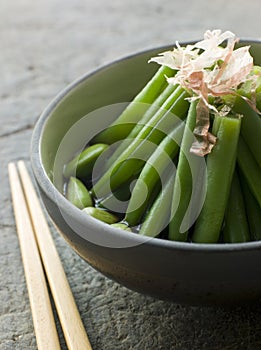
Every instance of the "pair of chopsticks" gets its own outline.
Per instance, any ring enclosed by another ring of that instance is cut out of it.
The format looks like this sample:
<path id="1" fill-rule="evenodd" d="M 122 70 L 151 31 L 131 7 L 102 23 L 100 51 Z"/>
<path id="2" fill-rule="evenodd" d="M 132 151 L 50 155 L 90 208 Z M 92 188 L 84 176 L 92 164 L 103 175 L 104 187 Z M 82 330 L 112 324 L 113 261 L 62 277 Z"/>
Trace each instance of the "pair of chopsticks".
<path id="1" fill-rule="evenodd" d="M 54 243 L 46 220 L 36 193 L 27 170 L 23 161 L 18 161 L 17 166 L 13 163 L 9 163 L 8 167 L 10 184 L 15 217 L 22 258 L 30 302 L 35 332 L 37 344 L 39 350 L 53 350 L 60 349 L 60 345 L 50 300 L 48 290 L 45 274 L 46 274 L 67 345 L 70 350 L 90 350 L 92 349 L 82 322 L 74 299 L 62 265 Z"/>

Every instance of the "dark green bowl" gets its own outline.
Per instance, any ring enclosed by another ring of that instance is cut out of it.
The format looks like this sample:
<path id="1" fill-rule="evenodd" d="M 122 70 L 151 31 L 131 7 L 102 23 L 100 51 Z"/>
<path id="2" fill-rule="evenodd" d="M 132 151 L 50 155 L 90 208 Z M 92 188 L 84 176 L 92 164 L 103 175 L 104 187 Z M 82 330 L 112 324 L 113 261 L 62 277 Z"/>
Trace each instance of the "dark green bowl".
<path id="1" fill-rule="evenodd" d="M 51 217 L 70 246 L 93 267 L 112 279 L 134 290 L 162 299 L 166 299 L 181 303 L 212 305 L 247 303 L 257 301 L 261 296 L 261 242 L 253 242 L 238 244 L 201 244 L 173 242 L 155 238 L 148 238 L 132 233 L 113 228 L 108 225 L 87 216 L 67 201 L 62 194 L 62 164 L 68 159 L 68 155 L 80 148 L 86 140 L 98 129 L 107 125 L 112 120 L 109 111 L 124 105 L 118 104 L 130 101 L 156 71 L 157 65 L 147 63 L 149 58 L 171 47 L 161 47 L 121 59 L 82 77 L 62 91 L 43 112 L 34 129 L 31 147 L 31 158 L 33 170 L 45 205 Z M 261 40 L 244 40 L 243 45 L 250 44 L 256 64 L 261 64 Z M 71 130 L 79 136 L 68 142 Z M 100 108 L 100 114 L 95 112 Z M 74 130 L 75 125 L 80 126 Z M 106 106 L 111 106 L 108 111 Z M 104 115 L 109 116 L 105 120 Z"/>

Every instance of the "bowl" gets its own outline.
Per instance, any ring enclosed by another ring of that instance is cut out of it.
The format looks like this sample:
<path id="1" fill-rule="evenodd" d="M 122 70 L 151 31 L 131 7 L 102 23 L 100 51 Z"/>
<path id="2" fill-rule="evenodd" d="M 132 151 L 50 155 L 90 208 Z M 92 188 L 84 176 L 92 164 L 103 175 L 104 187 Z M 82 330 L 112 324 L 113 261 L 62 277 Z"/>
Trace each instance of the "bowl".
<path id="1" fill-rule="evenodd" d="M 161 299 L 190 305 L 230 305 L 257 302 L 261 296 L 261 241 L 236 244 L 203 244 L 175 242 L 156 238 L 149 238 L 130 232 L 117 229 L 88 216 L 68 202 L 62 193 L 62 166 L 68 155 L 80 148 L 92 133 L 109 124 L 115 116 L 115 109 L 120 109 L 137 94 L 159 67 L 155 64 L 148 64 L 148 59 L 174 46 L 165 46 L 144 51 L 116 61 L 81 77 L 66 88 L 48 105 L 41 115 L 34 128 L 31 145 L 31 160 L 33 171 L 44 205 L 62 235 L 75 252 L 94 268 L 115 281 L 135 291 Z M 255 64 L 261 64 L 261 40 L 241 40 L 242 45 L 251 45 L 251 52 L 255 59 Z M 78 136 L 70 140 L 71 133 Z"/>

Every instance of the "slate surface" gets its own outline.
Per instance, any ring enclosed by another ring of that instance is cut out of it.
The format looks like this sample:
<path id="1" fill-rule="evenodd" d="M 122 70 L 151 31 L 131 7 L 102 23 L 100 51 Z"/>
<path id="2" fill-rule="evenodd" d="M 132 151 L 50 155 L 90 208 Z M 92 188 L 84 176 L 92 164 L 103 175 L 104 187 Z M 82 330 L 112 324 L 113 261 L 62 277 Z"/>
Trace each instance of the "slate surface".
<path id="1" fill-rule="evenodd" d="M 80 75 L 115 59 L 146 48 L 168 44 L 178 40 L 198 39 L 206 29 L 218 28 L 231 30 L 241 37 L 260 37 L 260 0 L 243 1 L 239 0 L 230 1 L 220 0 L 213 1 L 137 0 L 64 1 L 60 0 L 22 0 L 18 1 L 1 1 L 0 6 L 0 173 L 0 238 L 0 350 L 35 350 L 36 346 L 27 292 L 11 204 L 7 173 L 7 162 L 23 159 L 29 164 L 29 148 L 32 129 L 41 111 L 60 90 Z M 70 284 L 94 350 L 138 349 L 161 350 L 220 349 L 261 349 L 261 305 L 237 307 L 231 310 L 182 306 L 156 300 L 133 292 L 107 279 L 90 267 L 75 254 L 52 228 L 55 240 Z M 60 330 L 62 349 L 66 347 Z"/>

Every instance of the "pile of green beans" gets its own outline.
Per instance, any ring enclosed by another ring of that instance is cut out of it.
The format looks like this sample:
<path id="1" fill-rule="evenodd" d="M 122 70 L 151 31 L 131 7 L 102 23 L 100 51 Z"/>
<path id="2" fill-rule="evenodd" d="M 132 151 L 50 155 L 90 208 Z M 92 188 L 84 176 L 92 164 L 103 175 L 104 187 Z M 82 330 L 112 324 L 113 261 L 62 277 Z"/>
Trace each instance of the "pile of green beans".
<path id="1" fill-rule="evenodd" d="M 211 114 L 210 132 L 218 138 L 212 152 L 203 157 L 205 169 L 202 169 L 202 158 L 189 152 L 194 140 L 193 133 L 196 123 L 198 101 L 188 102 L 189 93 L 179 86 L 167 85 L 166 76 L 172 76 L 176 73 L 163 65 L 143 89 L 107 129 L 94 136 L 84 150 L 64 164 L 64 194 L 69 201 L 86 214 L 117 228 L 146 236 L 185 242 L 206 243 L 238 243 L 261 239 L 261 117 L 242 97 L 232 98 L 233 106 L 229 114 L 223 117 Z M 104 163 L 98 178 L 91 178 L 96 161 L 117 141 L 122 141 Z M 145 103 L 151 105 L 143 115 L 139 115 L 136 103 Z M 197 218 L 192 217 L 194 208 L 202 202 Z M 237 93 L 247 96 L 241 85 Z M 261 93 L 259 86 L 256 92 Z M 230 100 L 229 96 L 222 101 Z"/>

